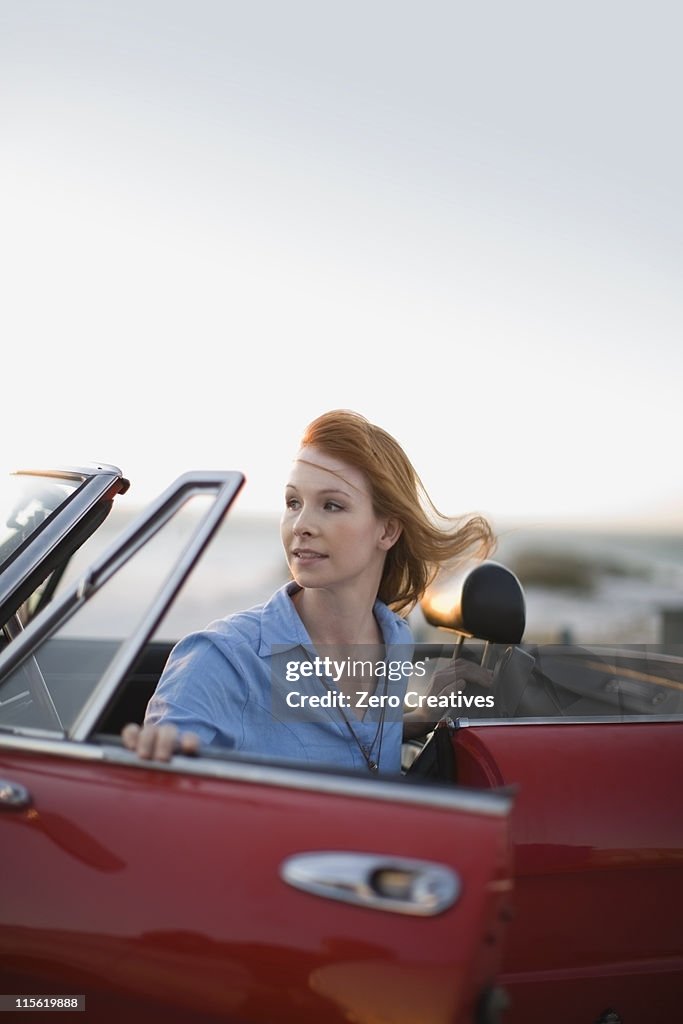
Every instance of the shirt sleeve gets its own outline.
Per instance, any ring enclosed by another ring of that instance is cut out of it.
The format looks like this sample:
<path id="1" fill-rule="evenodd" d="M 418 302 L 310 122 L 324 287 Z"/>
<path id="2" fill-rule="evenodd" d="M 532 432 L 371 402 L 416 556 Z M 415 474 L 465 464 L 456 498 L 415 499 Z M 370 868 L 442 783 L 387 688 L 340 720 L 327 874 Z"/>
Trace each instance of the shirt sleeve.
<path id="1" fill-rule="evenodd" d="M 173 648 L 155 691 L 147 707 L 144 723 L 152 725 L 173 724 L 181 730 L 195 732 L 202 744 L 233 748 L 240 745 L 243 732 L 243 711 L 247 700 L 246 683 L 243 676 L 207 633 L 196 633 L 184 638 Z"/>

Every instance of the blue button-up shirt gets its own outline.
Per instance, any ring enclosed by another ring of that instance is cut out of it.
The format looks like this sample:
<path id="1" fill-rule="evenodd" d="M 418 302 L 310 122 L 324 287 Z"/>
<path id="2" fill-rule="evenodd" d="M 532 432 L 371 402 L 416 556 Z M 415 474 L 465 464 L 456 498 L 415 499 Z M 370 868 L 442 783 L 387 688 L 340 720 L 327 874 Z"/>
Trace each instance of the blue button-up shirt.
<path id="1" fill-rule="evenodd" d="M 380 774 L 400 773 L 402 730 L 402 706 L 408 680 L 395 666 L 411 659 L 414 644 L 407 622 L 378 600 L 373 610 L 384 640 L 386 675 L 369 684 L 360 679 L 355 689 L 373 691 L 386 706 L 368 707 L 362 720 L 350 709 L 302 706 L 302 695 L 339 695 L 331 675 L 299 673 L 295 666 L 312 665 L 317 653 L 290 597 L 299 587 L 292 581 L 278 590 L 265 604 L 212 622 L 205 630 L 188 635 L 174 647 L 146 713 L 145 724 L 174 723 L 180 730 L 195 732 L 203 745 L 234 749 L 244 753 L 368 772 L 368 757 L 378 763 Z M 353 658 L 363 658 L 363 647 L 353 647 Z"/>

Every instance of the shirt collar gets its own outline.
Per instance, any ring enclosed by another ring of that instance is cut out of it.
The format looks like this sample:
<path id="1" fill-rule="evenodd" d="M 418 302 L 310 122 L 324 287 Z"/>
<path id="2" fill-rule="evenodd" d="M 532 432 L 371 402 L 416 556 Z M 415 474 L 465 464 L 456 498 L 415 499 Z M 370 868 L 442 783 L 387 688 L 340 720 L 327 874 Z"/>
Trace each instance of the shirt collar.
<path id="1" fill-rule="evenodd" d="M 291 595 L 301 589 L 296 582 L 292 580 L 277 590 L 264 606 L 261 621 L 261 638 L 258 655 L 262 657 L 273 654 L 273 645 L 277 645 L 280 651 L 286 650 L 301 646 L 311 645 L 311 641 L 291 599 Z"/>
<path id="2" fill-rule="evenodd" d="M 261 621 L 261 637 L 258 656 L 264 657 L 272 654 L 274 644 L 281 652 L 301 646 L 312 648 L 312 642 L 291 598 L 301 588 L 293 579 L 277 590 L 264 606 Z M 404 622 L 381 601 L 376 599 L 373 612 L 382 632 L 384 642 L 387 648 L 393 644 L 406 643 L 406 637 L 401 635 L 405 628 Z"/>

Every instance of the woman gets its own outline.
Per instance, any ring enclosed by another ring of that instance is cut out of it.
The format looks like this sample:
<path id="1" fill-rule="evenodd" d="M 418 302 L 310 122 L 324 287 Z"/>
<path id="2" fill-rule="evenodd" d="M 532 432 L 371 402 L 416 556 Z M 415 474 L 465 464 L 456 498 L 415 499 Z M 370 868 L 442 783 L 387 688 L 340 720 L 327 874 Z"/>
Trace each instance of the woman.
<path id="1" fill-rule="evenodd" d="M 393 437 L 355 412 L 340 409 L 320 416 L 306 428 L 286 486 L 281 535 L 292 579 L 264 605 L 225 618 L 182 640 L 174 649 L 148 707 L 144 726 L 127 725 L 122 734 L 125 745 L 143 757 L 168 760 L 176 749 L 189 754 L 203 744 L 287 759 L 388 774 L 400 772 L 401 739 L 419 736 L 433 728 L 433 714 L 419 710 L 403 716 L 403 699 L 411 669 L 412 637 L 405 617 L 441 568 L 468 553 L 488 554 L 494 542 L 488 523 L 478 515 L 458 524 L 444 519 L 434 508 L 407 456 Z M 469 681 L 488 685 L 490 673 L 469 661 L 456 661 L 458 688 Z M 439 691 L 454 689 L 453 674 L 440 680 Z"/>

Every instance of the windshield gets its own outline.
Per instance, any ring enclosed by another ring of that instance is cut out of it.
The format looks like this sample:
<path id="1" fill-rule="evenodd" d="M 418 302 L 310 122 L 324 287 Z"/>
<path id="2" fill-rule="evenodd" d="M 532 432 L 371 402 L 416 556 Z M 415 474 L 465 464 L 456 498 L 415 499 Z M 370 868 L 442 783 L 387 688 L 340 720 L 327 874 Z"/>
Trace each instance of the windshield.
<path id="1" fill-rule="evenodd" d="M 0 573 L 32 536 L 36 534 L 56 510 L 67 502 L 82 483 L 81 479 L 68 480 L 46 476 L 26 475 L 19 473 L 10 476 L 5 482 L 1 493 L 2 503 L 0 511 Z"/>

